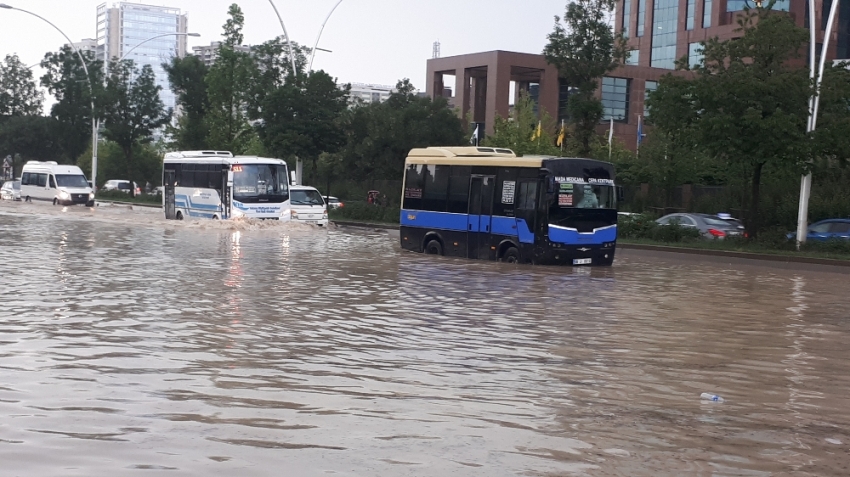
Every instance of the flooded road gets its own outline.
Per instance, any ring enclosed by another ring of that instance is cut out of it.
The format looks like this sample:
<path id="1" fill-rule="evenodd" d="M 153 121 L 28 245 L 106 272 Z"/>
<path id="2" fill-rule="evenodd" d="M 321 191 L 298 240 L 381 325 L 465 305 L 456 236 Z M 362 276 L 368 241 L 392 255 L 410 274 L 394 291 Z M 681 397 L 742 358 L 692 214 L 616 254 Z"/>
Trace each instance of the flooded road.
<path id="1" fill-rule="evenodd" d="M 610 269 L 529 267 L 429 257 L 400 251 L 396 239 L 382 232 L 217 222 L 164 222 L 159 214 L 116 210 L 60 209 L 37 205 L 0 203 L 0 476 L 190 475 L 195 476 L 485 476 L 642 475 L 818 476 L 850 474 L 850 285 L 849 275 L 682 262 L 622 252 Z M 720 394 L 725 403 L 700 401 L 702 391 Z"/>

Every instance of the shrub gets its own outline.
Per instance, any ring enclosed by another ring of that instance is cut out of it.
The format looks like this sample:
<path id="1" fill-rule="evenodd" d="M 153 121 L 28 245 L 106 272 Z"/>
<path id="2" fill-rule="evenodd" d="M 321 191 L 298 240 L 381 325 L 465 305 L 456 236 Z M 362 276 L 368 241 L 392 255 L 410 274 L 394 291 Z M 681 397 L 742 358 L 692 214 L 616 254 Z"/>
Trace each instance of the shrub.
<path id="1" fill-rule="evenodd" d="M 633 239 L 646 239 L 669 243 L 695 241 L 701 237 L 700 232 L 696 229 L 688 227 L 684 227 L 677 224 L 665 225 L 660 225 L 656 223 L 653 216 L 649 214 L 643 214 L 635 216 L 620 217 L 618 221 L 618 234 L 620 238 Z"/>
<path id="2" fill-rule="evenodd" d="M 329 216 L 331 220 L 347 220 L 388 223 L 399 223 L 400 211 L 399 206 L 381 206 L 365 203 L 367 202 L 353 202 L 347 201 L 343 207 L 329 211 Z"/>
<path id="3" fill-rule="evenodd" d="M 110 200 L 121 202 L 158 203 L 162 203 L 162 199 L 160 195 L 151 195 L 142 193 L 134 198 L 128 193 L 116 190 L 112 190 L 108 191 L 96 191 L 96 199 L 109 201 Z"/>

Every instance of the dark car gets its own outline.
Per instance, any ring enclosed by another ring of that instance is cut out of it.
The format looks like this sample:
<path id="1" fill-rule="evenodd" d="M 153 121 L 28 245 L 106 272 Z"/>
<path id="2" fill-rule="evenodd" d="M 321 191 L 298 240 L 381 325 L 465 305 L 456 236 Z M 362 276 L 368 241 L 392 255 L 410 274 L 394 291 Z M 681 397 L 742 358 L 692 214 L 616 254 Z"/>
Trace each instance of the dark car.
<path id="1" fill-rule="evenodd" d="M 668 225 L 676 223 L 681 226 L 686 227 L 692 227 L 698 229 L 703 237 L 707 238 L 722 239 L 729 237 L 740 236 L 744 235 L 743 227 L 735 223 L 723 219 L 715 215 L 692 213 L 674 213 L 662 217 L 656 221 L 660 225 Z"/>
<path id="2" fill-rule="evenodd" d="M 813 224 L 809 226 L 807 236 L 807 241 L 824 241 L 832 239 L 841 239 L 850 240 L 850 219 L 827 219 Z M 788 240 L 796 240 L 796 232 L 787 234 Z"/>

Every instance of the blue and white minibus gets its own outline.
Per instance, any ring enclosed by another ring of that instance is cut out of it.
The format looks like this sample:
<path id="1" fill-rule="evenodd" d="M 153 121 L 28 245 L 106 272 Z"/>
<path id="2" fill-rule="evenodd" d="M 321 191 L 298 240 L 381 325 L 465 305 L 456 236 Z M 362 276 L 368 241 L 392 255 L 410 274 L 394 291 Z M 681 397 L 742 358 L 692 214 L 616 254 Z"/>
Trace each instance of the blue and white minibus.
<path id="1" fill-rule="evenodd" d="M 612 265 L 616 248 L 618 188 L 615 183 L 615 172 L 612 164 L 591 159 L 542 157 L 517 157 L 511 150 L 476 147 L 430 147 L 412 150 L 406 159 L 400 222 L 400 241 L 403 249 L 431 254 L 510 262 L 570 265 Z"/>
<path id="2" fill-rule="evenodd" d="M 166 153 L 163 164 L 163 207 L 166 219 L 203 218 L 219 219 L 244 218 L 291 220 L 290 204 L 289 175 L 287 164 L 284 160 L 249 156 L 235 156 L 225 151 L 186 151 Z"/>

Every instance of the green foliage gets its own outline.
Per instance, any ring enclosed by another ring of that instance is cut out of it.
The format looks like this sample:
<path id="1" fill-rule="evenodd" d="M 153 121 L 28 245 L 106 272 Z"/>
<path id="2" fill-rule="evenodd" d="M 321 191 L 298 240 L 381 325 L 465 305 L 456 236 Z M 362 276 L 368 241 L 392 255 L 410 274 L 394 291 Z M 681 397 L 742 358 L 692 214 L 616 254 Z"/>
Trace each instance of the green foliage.
<path id="1" fill-rule="evenodd" d="M 518 155 L 561 155 L 561 151 L 554 145 L 555 139 L 547 132 L 554 129 L 554 123 L 544 110 L 539 120 L 534 111 L 534 102 L 525 91 L 521 93 L 510 118 L 506 119 L 499 117 L 495 118 L 493 135 L 489 136 L 482 142 L 482 146 L 505 148 L 511 149 Z M 539 138 L 536 133 L 538 126 L 541 125 Z"/>
<path id="2" fill-rule="evenodd" d="M 412 84 L 405 78 L 397 83 L 396 90 L 386 102 L 356 106 L 345 114 L 344 128 L 347 141 L 340 153 L 342 157 L 342 168 L 351 179 L 360 180 L 400 179 L 403 174 L 404 161 L 411 148 L 437 146 L 454 146 L 468 144 L 468 138 L 463 130 L 461 121 L 448 106 L 444 98 L 431 99 L 418 97 Z"/>
<path id="3" fill-rule="evenodd" d="M 382 206 L 370 204 L 363 202 L 345 202 L 345 206 L 337 209 L 331 209 L 328 217 L 332 220 L 346 220 L 398 224 L 400 216 L 400 209 L 398 205 L 392 206 Z"/>
<path id="4" fill-rule="evenodd" d="M 218 58 L 205 77 L 209 102 L 207 121 L 208 134 L 206 148 L 231 151 L 235 154 L 243 153 L 255 133 L 249 124 L 246 112 L 248 107 L 249 92 L 246 86 L 250 84 L 253 68 L 253 61 L 248 53 L 235 50 L 235 47 L 242 44 L 243 36 L 241 32 L 244 25 L 244 16 L 238 4 L 232 4 L 228 12 L 229 18 L 224 26 L 224 41 L 219 45 Z"/>
<path id="5" fill-rule="evenodd" d="M 576 0 L 568 3 L 563 21 L 556 15 L 554 31 L 548 35 L 549 42 L 544 49 L 543 53 L 549 63 L 557 67 L 561 78 L 572 88 L 568 105 L 570 121 L 577 146 L 578 155 L 583 156 L 590 154 L 596 127 L 602 118 L 603 110 L 601 102 L 595 98 L 594 93 L 599 79 L 626 60 L 626 48 L 625 39 L 614 34 L 607 18 L 613 11 L 615 3 L 613 0 Z"/>
<path id="6" fill-rule="evenodd" d="M 14 156 L 19 154 L 22 161 L 35 160 L 54 160 L 58 162 L 68 162 L 63 154 L 62 146 L 57 139 L 57 131 L 61 126 L 57 120 L 51 117 L 35 116 L 14 116 L 0 119 L 0 160 L 8 155 Z"/>
<path id="7" fill-rule="evenodd" d="M 0 116 L 9 116 L 40 115 L 44 99 L 43 93 L 38 89 L 31 70 L 25 66 L 16 55 L 6 55 L 5 59 L 0 65 Z"/>
<path id="8" fill-rule="evenodd" d="M 782 13 L 776 14 L 768 9 L 759 8 L 746 12 L 739 22 L 741 38 L 727 41 L 711 39 L 704 44 L 704 62 L 694 68 L 696 79 L 689 80 L 669 75 L 661 79 L 658 89 L 648 98 L 653 122 L 676 145 L 698 146 L 710 154 L 722 159 L 742 173 L 749 175 L 751 183 L 749 228 L 755 236 L 760 223 L 759 210 L 761 181 L 765 166 L 780 169 L 796 169 L 800 158 L 807 156 L 808 140 L 806 133 L 807 104 L 811 91 L 807 70 L 791 66 L 788 61 L 797 56 L 808 36 L 806 31 L 794 25 L 793 19 Z"/>
<path id="9" fill-rule="evenodd" d="M 120 191 L 113 190 L 111 191 L 98 191 L 96 194 L 96 200 L 123 202 L 132 202 L 144 204 L 162 204 L 162 197 L 159 195 L 155 195 L 143 193 L 134 197 L 127 193 Z"/>
<path id="10" fill-rule="evenodd" d="M 138 145 L 150 143 L 153 139 L 152 135 L 155 130 L 164 126 L 171 116 L 171 111 L 166 111 L 159 96 L 160 86 L 156 85 L 156 78 L 150 65 L 145 65 L 141 71 L 135 68 L 132 61 L 113 62 L 110 69 L 105 96 L 104 117 L 106 128 L 103 134 L 105 138 L 116 143 L 124 153 L 124 171 L 127 180 L 138 180 L 140 171 L 134 156 Z"/>
<path id="11" fill-rule="evenodd" d="M 83 53 L 91 81 L 90 83 L 78 56 L 69 46 L 65 46 L 60 51 L 47 53 L 40 64 L 46 71 L 39 81 L 57 101 L 51 108 L 51 116 L 59 121 L 60 125 L 55 133 L 63 152 L 64 160 L 72 161 L 88 147 L 92 134 L 92 86 L 96 98 L 101 98 L 103 91 L 103 66 L 101 61 L 97 61 L 92 53 L 87 52 Z M 100 99 L 94 104 L 99 110 Z"/>
<path id="12" fill-rule="evenodd" d="M 162 171 L 162 160 L 163 154 L 157 148 L 150 144 L 142 144 L 136 143 L 133 148 L 134 172 L 134 178 L 129 179 L 127 173 L 125 152 L 117 143 L 109 141 L 103 141 L 99 144 L 98 153 L 98 169 L 97 174 L 98 186 L 102 186 L 107 180 L 121 179 L 135 181 L 140 187 L 144 188 L 145 183 L 149 182 L 155 186 L 161 185 Z M 82 169 L 87 176 L 91 177 L 91 147 L 81 154 L 75 164 Z"/>
<path id="13" fill-rule="evenodd" d="M 175 95 L 181 110 L 181 114 L 176 128 L 169 127 L 168 131 L 174 139 L 176 149 L 185 150 L 199 150 L 207 147 L 207 137 L 209 132 L 206 115 L 209 109 L 209 98 L 205 79 L 209 69 L 198 56 L 187 56 L 183 58 L 175 57 L 169 62 L 163 63 L 163 67 L 167 73 L 171 89 Z"/>

